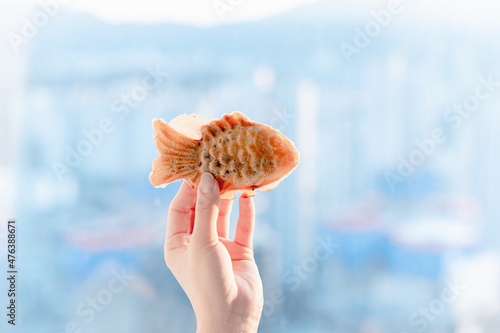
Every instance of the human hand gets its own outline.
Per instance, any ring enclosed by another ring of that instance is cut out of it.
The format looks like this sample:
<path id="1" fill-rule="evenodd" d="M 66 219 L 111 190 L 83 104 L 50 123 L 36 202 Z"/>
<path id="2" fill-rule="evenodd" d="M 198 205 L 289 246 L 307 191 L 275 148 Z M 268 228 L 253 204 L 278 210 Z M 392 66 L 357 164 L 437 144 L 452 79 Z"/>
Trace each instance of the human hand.
<path id="1" fill-rule="evenodd" d="M 232 199 L 220 199 L 219 186 L 210 173 L 204 173 L 197 190 L 193 189 L 186 183 L 182 184 L 177 194 L 170 205 L 167 224 L 167 232 L 164 250 L 166 264 L 173 273 L 190 300 L 196 315 L 198 333 L 248 333 L 257 331 L 263 307 L 263 292 L 261 279 L 254 260 L 252 244 L 255 219 L 253 198 L 239 197 L 239 216 L 234 242 L 228 238 Z"/>

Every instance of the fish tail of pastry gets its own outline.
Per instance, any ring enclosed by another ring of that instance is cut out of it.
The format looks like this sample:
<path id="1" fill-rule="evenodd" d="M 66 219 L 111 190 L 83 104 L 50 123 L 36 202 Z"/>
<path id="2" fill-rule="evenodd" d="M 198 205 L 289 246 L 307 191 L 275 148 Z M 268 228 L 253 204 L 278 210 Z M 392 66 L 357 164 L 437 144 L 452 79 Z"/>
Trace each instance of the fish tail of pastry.
<path id="1" fill-rule="evenodd" d="M 161 119 L 153 119 L 153 126 L 155 131 L 154 136 L 155 143 L 159 153 L 158 157 L 153 162 L 152 167 L 152 171 L 148 177 L 152 185 L 158 187 L 182 178 L 186 179 L 192 184 L 194 180 L 199 176 L 198 165 L 200 158 L 198 149 L 199 145 L 197 141 L 175 130 Z"/>

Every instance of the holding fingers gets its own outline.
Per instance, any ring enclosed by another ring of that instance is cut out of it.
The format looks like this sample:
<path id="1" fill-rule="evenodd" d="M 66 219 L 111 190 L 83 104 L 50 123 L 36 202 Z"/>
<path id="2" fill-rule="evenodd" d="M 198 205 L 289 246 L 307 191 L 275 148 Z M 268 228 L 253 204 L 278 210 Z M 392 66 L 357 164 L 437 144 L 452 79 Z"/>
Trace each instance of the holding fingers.
<path id="1" fill-rule="evenodd" d="M 232 200 L 221 200 L 217 183 L 209 172 L 202 175 L 198 189 L 194 190 L 186 184 L 182 184 L 170 207 L 167 225 L 167 234 L 165 244 L 165 261 L 187 294 L 194 308 L 198 324 L 198 332 L 215 332 L 219 333 L 232 332 L 256 332 L 263 307 L 262 283 L 253 256 L 252 243 L 255 221 L 253 198 L 240 197 L 239 205 L 240 211 L 234 242 L 228 239 Z"/>

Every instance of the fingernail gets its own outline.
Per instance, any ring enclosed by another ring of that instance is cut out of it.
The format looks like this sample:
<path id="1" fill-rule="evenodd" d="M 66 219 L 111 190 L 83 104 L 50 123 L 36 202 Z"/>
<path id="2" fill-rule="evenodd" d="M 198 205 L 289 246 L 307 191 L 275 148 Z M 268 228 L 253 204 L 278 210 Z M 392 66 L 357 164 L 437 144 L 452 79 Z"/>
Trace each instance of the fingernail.
<path id="1" fill-rule="evenodd" d="M 213 191 L 214 190 L 215 182 L 214 178 L 213 177 L 210 173 L 203 173 L 200 180 L 199 186 L 202 193 L 209 193 Z"/>

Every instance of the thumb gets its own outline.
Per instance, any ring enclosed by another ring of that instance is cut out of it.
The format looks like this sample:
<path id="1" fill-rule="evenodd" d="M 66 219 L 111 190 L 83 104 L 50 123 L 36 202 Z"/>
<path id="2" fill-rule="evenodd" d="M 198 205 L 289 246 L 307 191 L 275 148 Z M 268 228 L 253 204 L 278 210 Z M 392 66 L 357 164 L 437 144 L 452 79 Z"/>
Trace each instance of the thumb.
<path id="1" fill-rule="evenodd" d="M 218 240 L 217 229 L 217 221 L 220 205 L 220 196 L 219 187 L 212 174 L 206 172 L 202 175 L 198 185 L 196 206 L 195 211 L 195 218 L 192 239 L 193 242 L 199 244 L 209 244 Z"/>

